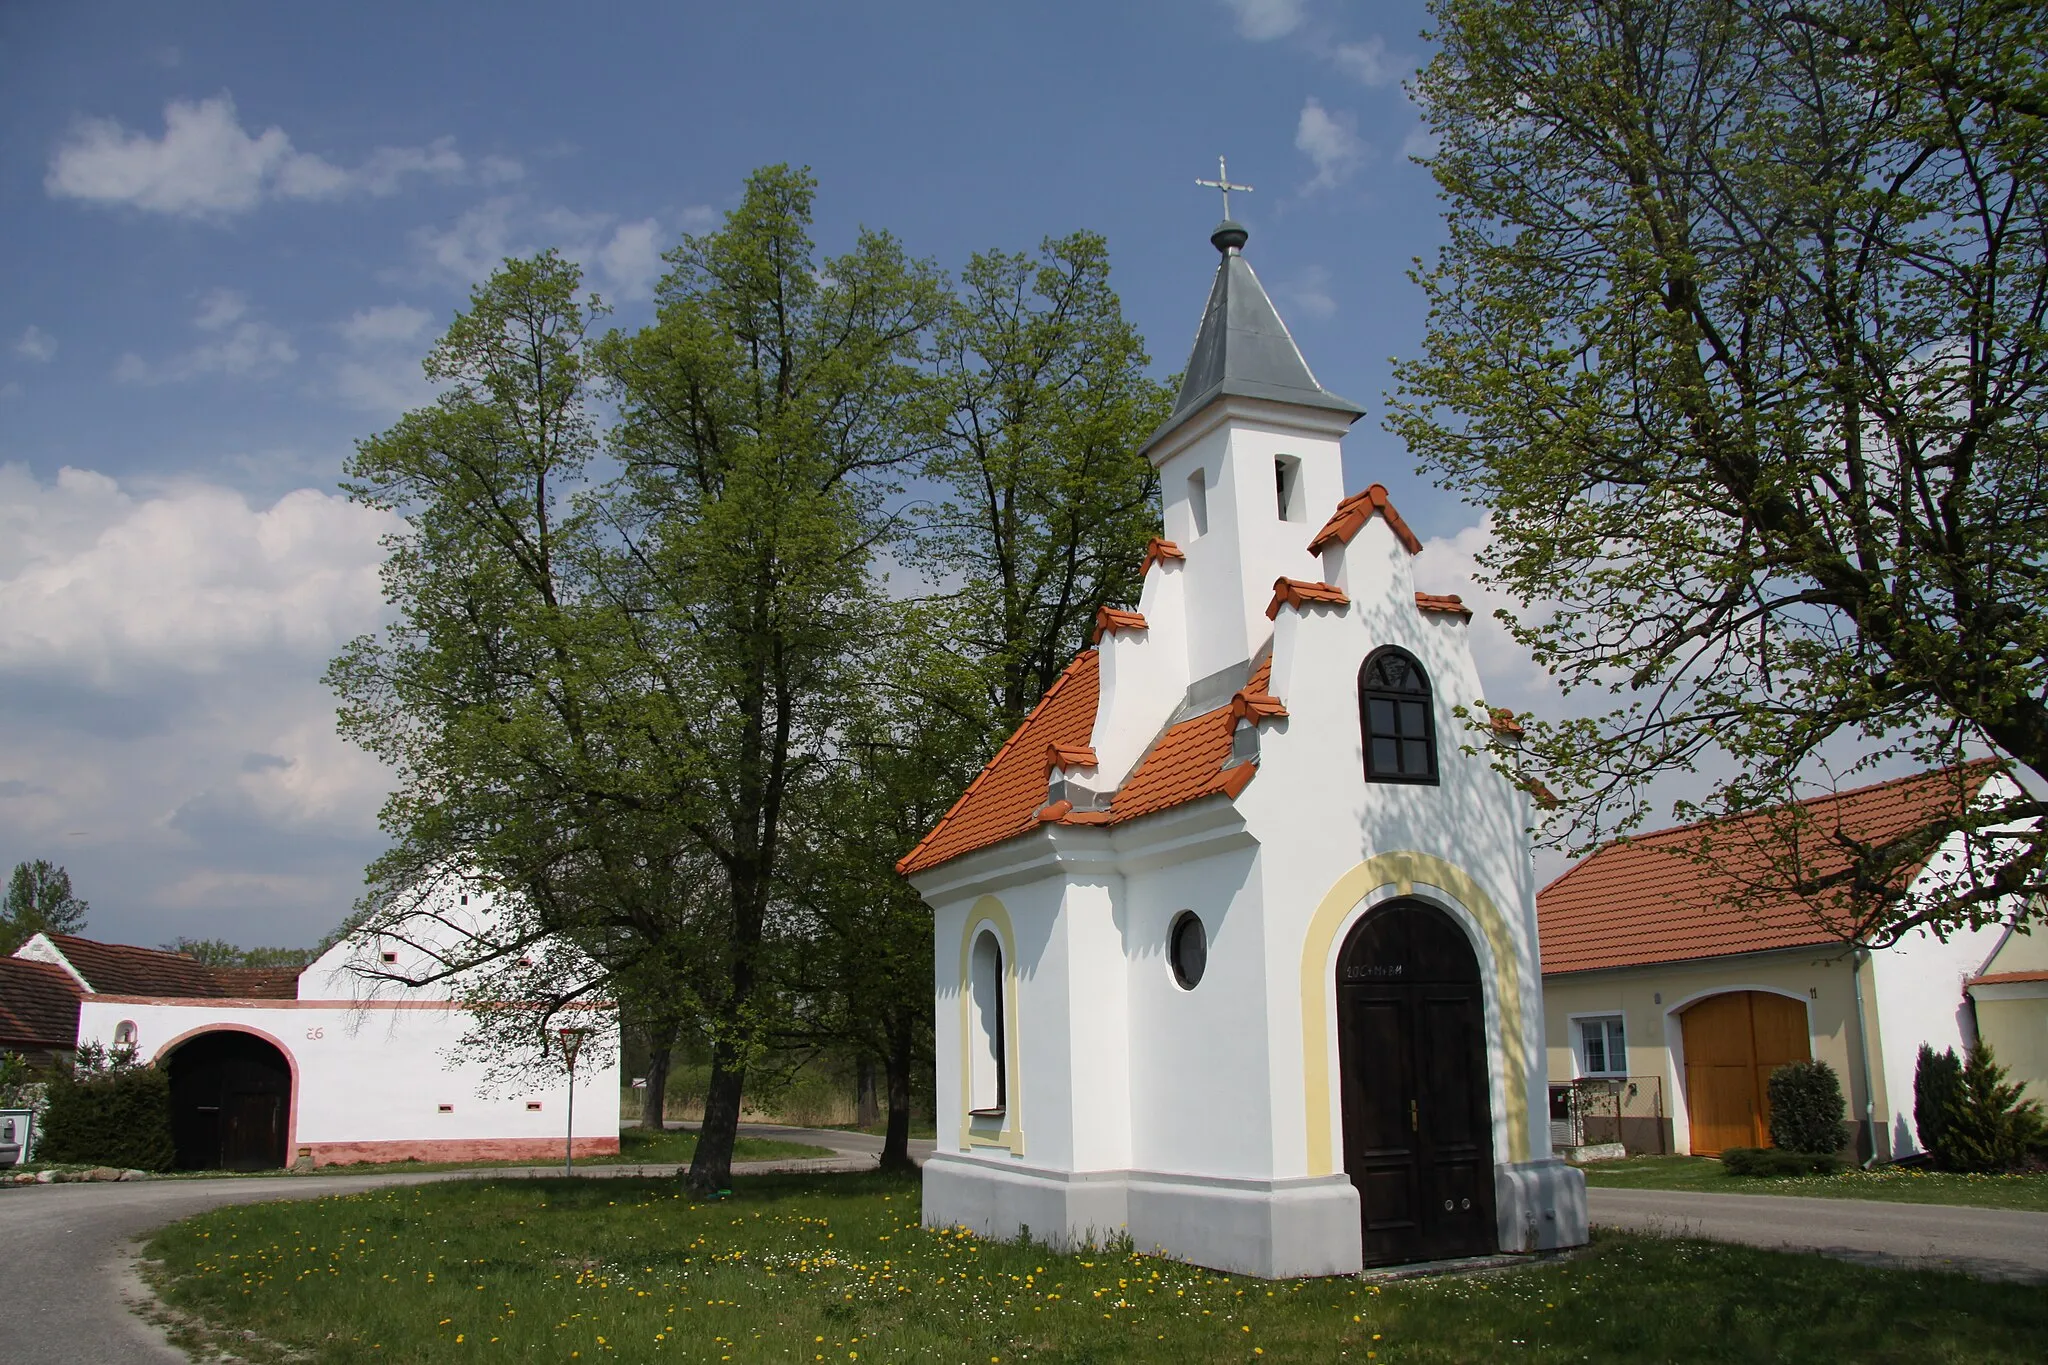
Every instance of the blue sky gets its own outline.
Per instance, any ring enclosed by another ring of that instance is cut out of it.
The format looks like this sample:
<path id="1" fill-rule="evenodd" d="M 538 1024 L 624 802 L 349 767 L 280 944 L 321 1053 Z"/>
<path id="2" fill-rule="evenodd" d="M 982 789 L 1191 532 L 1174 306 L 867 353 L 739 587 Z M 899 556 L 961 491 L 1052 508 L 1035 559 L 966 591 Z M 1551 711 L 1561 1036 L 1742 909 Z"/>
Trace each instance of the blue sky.
<path id="1" fill-rule="evenodd" d="M 949 269 L 989 246 L 1015 250 L 1083 226 L 1109 237 L 1118 288 L 1162 375 L 1182 364 L 1209 280 L 1217 197 L 1194 186 L 1227 153 L 1253 260 L 1323 383 L 1371 409 L 1346 445 L 1350 485 L 1382 480 L 1433 549 L 1428 587 L 1464 588 L 1479 513 L 1416 478 L 1411 460 L 1379 426 L 1390 356 L 1414 352 L 1424 320 L 1408 262 L 1433 250 L 1441 229 L 1431 180 L 1407 159 L 1421 135 L 1401 83 L 1426 54 L 1421 6 L 1312 0 L 1184 0 L 1180 3 L 990 5 L 951 3 L 695 5 L 11 5 L 0 16 L 0 616 L 0 860 L 47 856 L 68 865 L 100 936 L 148 943 L 187 933 L 269 943 L 311 942 L 346 913 L 373 852 L 384 774 L 336 740 L 318 672 L 345 638 L 377 625 L 376 537 L 390 527 L 333 492 L 349 444 L 423 399 L 419 355 L 498 257 L 553 244 L 578 257 L 626 326 L 644 319 L 659 252 L 731 207 L 749 170 L 775 160 L 810 165 L 820 181 L 818 240 L 832 252 L 861 224 L 884 228 Z M 1481 660 L 1534 688 L 1524 665 L 1490 645 Z"/>

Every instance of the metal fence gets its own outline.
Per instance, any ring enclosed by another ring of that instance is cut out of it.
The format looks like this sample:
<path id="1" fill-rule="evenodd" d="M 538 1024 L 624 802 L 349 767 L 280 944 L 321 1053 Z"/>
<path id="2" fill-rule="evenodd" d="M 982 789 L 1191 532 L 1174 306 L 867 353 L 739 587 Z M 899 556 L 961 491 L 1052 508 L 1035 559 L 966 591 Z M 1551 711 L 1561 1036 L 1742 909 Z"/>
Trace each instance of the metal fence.
<path id="1" fill-rule="evenodd" d="M 1669 1118 L 1665 1108 L 1662 1078 L 1653 1076 L 1583 1078 L 1568 1084 L 1553 1084 L 1550 1088 L 1550 1124 L 1553 1149 L 1620 1142 L 1631 1155 L 1668 1154 L 1672 1148 Z"/>

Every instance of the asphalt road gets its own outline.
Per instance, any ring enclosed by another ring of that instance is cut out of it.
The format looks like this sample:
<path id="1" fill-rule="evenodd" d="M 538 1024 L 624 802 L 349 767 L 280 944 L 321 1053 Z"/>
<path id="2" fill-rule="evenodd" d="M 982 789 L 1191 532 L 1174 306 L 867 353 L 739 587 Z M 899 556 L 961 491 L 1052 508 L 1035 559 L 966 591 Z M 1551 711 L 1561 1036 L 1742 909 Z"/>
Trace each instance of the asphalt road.
<path id="1" fill-rule="evenodd" d="M 126 1183 L 56 1184 L 0 1188 L 0 1296 L 0 1361 L 39 1365 L 151 1365 L 189 1360 L 129 1307 L 138 1285 L 132 1268 L 139 1241 L 165 1224 L 228 1204 L 311 1198 L 477 1175 L 552 1175 L 553 1167 L 448 1172 L 184 1179 Z M 743 1125 L 745 1134 L 827 1145 L 842 1155 L 837 1161 L 741 1162 L 734 1169 L 855 1169 L 873 1162 L 882 1140 L 861 1134 Z M 674 1166 L 590 1165 L 578 1174 L 611 1177 L 673 1172 Z M 932 1143 L 912 1143 L 914 1155 L 921 1156 Z"/>
<path id="2" fill-rule="evenodd" d="M 5 1308 L 0 1310 L 0 1360 L 49 1365 L 163 1365 L 186 1360 L 129 1307 L 137 1242 L 159 1226 L 221 1205 L 329 1195 L 463 1177 L 465 1172 L 398 1173 L 368 1175 L 170 1180 L 133 1183 L 49 1185 L 0 1189 L 0 1250 L 5 1256 Z M 1595 1224 L 1828 1254 L 1873 1264 L 1955 1270 L 1993 1278 L 2048 1282 L 2048 1213 L 1786 1197 L 1596 1189 L 1589 1191 Z M 858 1167 L 880 1150 L 880 1139 L 859 1134 L 747 1125 L 749 1134 L 829 1145 L 842 1156 L 836 1162 L 742 1163 L 738 1169 Z M 615 1176 L 674 1168 L 590 1166 L 585 1174 Z M 916 1141 L 912 1155 L 922 1158 L 933 1144 Z M 477 1172 L 494 1176 L 524 1174 L 523 1169 Z"/>
<path id="3" fill-rule="evenodd" d="M 1871 1265 L 1956 1271 L 1990 1279 L 2048 1282 L 2048 1213 L 1997 1209 L 1767 1195 L 1697 1193 L 1591 1187 L 1588 1192 L 1591 1221 L 1597 1226 L 1741 1243 L 1773 1249 L 1814 1252 Z"/>

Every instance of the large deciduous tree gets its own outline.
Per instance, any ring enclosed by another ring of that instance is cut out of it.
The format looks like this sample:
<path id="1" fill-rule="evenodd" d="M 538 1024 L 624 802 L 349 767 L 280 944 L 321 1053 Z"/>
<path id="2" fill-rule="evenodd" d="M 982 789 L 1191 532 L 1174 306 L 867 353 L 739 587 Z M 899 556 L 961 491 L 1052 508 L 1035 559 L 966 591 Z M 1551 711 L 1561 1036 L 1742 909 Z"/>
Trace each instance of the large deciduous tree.
<path id="1" fill-rule="evenodd" d="M 624 471 L 607 509 L 623 545 L 606 572 L 637 651 L 675 661 L 647 683 L 653 697 L 690 715 L 683 763 L 690 782 L 674 812 L 717 867 L 724 896 L 719 938 L 725 970 L 710 991 L 711 1057 L 703 1130 L 689 1176 L 693 1188 L 715 1189 L 726 1183 L 747 1067 L 768 1036 L 774 917 L 793 912 L 791 866 L 817 833 L 837 744 L 873 686 L 862 652 L 883 625 L 872 558 L 894 522 L 888 510 L 896 474 L 915 458 L 920 346 L 944 304 L 940 278 L 885 233 L 863 231 L 849 253 L 820 260 L 809 236 L 815 183 L 806 173 L 775 166 L 756 173 L 722 232 L 684 240 L 657 292 L 657 320 L 637 334 L 608 337 L 602 355 L 620 410 L 612 448 Z"/>
<path id="2" fill-rule="evenodd" d="M 1432 471 L 1493 511 L 1490 579 L 1523 605 L 1513 629 L 1565 687 L 1618 693 L 1606 715 L 1533 727 L 1524 763 L 1572 802 L 1581 843 L 1642 820 L 1657 776 L 1700 768 L 1723 774 L 1686 815 L 1765 810 L 1781 836 L 1773 874 L 1810 896 L 1849 937 L 1880 944 L 1914 925 L 1980 922 L 2042 883 L 2048 836 L 2028 827 L 2045 809 L 2028 796 L 1974 805 L 1958 797 L 1915 827 L 1863 840 L 1815 823 L 1790 801 L 1900 754 L 1942 763 L 1981 747 L 2037 777 L 2048 776 L 2048 372 L 2048 119 L 2048 31 L 2037 6 L 1997 0 L 1436 0 L 1438 51 L 1416 88 L 1440 148 L 1430 164 L 1447 200 L 1448 245 L 1421 278 L 1431 309 L 1425 348 L 1402 366 L 1393 424 Z M 1971 836 L 1971 866 L 1932 901 L 1906 902 L 1901 874 L 1958 829 Z"/>
<path id="3" fill-rule="evenodd" d="M 43 859 L 19 862 L 11 872 L 0 913 L 0 952 L 10 953 L 38 932 L 77 934 L 85 927 L 89 904 L 74 894 L 67 869 Z"/>

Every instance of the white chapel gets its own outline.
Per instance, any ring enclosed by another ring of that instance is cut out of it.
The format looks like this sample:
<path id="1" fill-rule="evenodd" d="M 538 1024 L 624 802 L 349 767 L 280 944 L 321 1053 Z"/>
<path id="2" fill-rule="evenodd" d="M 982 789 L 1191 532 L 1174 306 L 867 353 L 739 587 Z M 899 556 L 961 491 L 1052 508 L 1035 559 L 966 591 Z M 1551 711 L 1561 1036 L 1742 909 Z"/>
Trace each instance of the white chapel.
<path id="1" fill-rule="evenodd" d="M 1162 476 L 1165 528 L 1151 546 L 1137 609 L 1100 612 L 1094 647 L 1081 654 L 944 817 L 898 866 L 935 911 L 938 1150 L 924 1168 L 924 1221 L 1071 1244 L 1115 1237 L 1216 1269 L 1276 1277 L 1574 1245 L 1587 1238 L 1583 1178 L 1550 1152 L 1528 797 L 1463 746 L 1455 708 L 1482 700 L 1460 599 L 1416 591 L 1418 542 L 1379 484 L 1345 497 L 1339 441 L 1363 410 L 1321 388 L 1243 255 L 1246 229 L 1226 220 L 1211 237 L 1221 257 L 1175 409 L 1143 448 Z"/>

